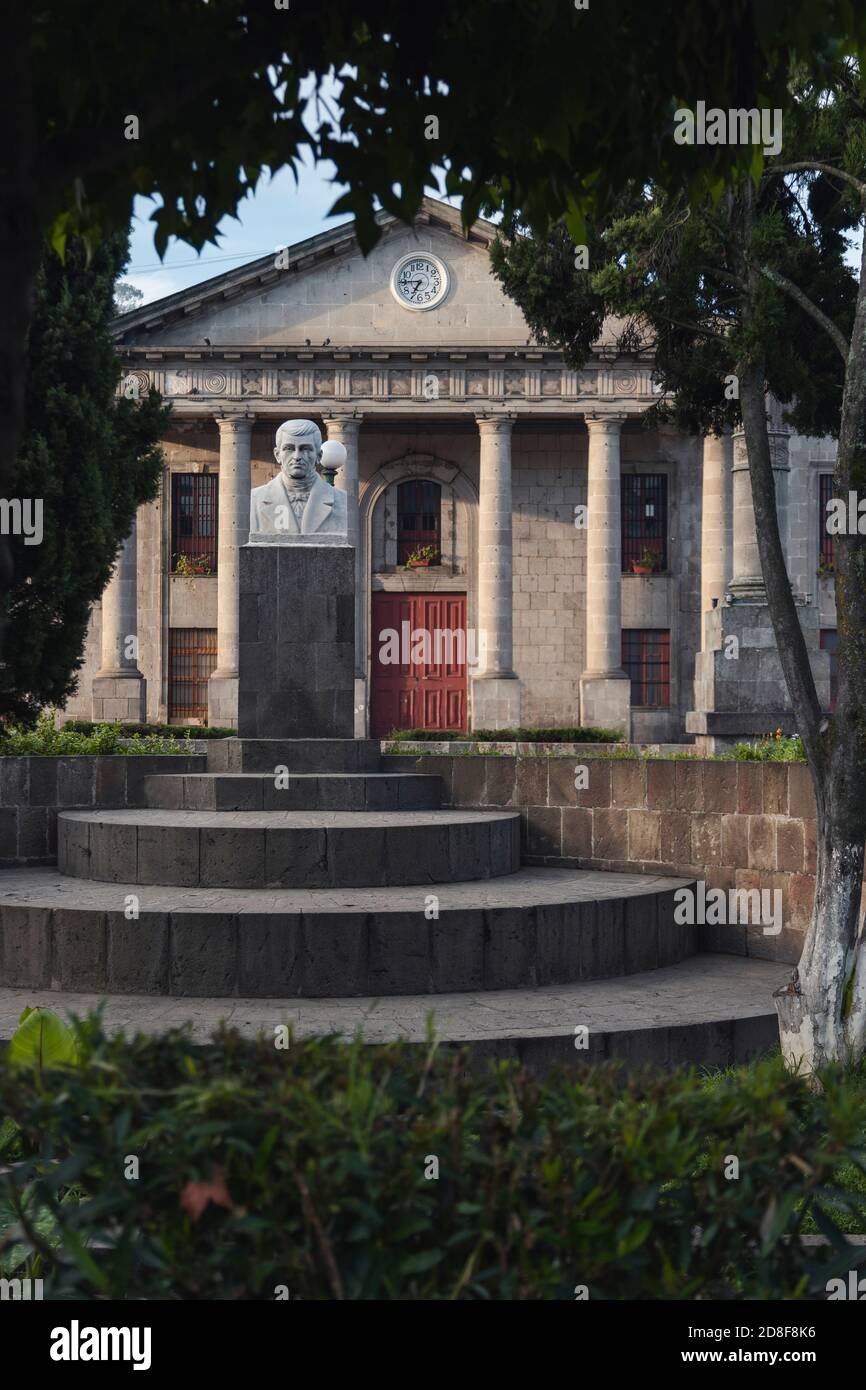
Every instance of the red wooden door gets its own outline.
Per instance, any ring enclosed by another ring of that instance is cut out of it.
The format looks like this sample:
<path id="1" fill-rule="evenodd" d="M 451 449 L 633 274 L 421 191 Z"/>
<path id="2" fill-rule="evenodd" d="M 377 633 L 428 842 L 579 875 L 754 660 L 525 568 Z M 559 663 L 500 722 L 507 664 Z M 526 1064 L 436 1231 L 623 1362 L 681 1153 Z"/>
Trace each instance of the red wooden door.
<path id="1" fill-rule="evenodd" d="M 467 726 L 467 643 L 465 594 L 372 594 L 372 654 L 371 737 L 382 738 L 395 729 L 419 728 L 464 731 Z"/>

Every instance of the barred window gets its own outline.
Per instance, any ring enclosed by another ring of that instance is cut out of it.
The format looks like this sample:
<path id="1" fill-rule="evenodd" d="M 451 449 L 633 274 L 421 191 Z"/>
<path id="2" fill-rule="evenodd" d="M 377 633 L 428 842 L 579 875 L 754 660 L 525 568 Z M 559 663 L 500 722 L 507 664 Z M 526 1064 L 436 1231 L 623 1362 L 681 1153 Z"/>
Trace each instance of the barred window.
<path id="1" fill-rule="evenodd" d="M 217 653 L 217 633 L 215 629 L 169 628 L 169 659 L 168 712 L 169 720 L 208 722 L 208 678 L 216 667 Z"/>
<path id="2" fill-rule="evenodd" d="M 631 705 L 639 707 L 666 707 L 670 705 L 670 635 L 668 630 L 628 629 L 622 631 L 622 664 L 631 681 Z"/>
<path id="3" fill-rule="evenodd" d="M 398 563 L 404 563 L 412 552 L 420 547 L 431 546 L 436 554 L 436 563 L 441 553 L 441 485 L 430 480 L 412 480 L 399 484 L 397 498 L 397 541 Z"/>
<path id="4" fill-rule="evenodd" d="M 635 563 L 641 563 L 646 551 L 654 556 L 654 567 L 658 572 L 667 570 L 667 537 L 668 529 L 667 506 L 667 476 L 663 474 L 623 474 L 621 478 L 622 526 L 622 570 L 627 573 Z"/>
<path id="5" fill-rule="evenodd" d="M 215 474 L 173 473 L 171 477 L 172 486 L 171 507 L 171 572 L 176 572 L 182 556 L 201 574 L 215 574 L 217 570 L 218 480 Z"/>

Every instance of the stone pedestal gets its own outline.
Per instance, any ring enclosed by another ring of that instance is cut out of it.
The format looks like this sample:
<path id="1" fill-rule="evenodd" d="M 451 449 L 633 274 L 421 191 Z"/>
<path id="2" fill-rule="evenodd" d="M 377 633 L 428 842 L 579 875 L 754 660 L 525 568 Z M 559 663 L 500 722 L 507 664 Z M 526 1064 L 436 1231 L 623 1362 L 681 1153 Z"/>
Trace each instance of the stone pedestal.
<path id="1" fill-rule="evenodd" d="M 721 751 L 735 742 L 755 739 L 780 727 L 787 736 L 795 732 L 790 703 L 768 607 L 762 603 L 741 603 L 722 604 L 705 615 L 705 649 L 696 655 L 695 682 L 695 709 L 686 714 L 686 731 L 695 735 L 699 751 L 710 754 Z M 800 604 L 798 610 L 820 703 L 826 709 L 829 705 L 829 653 L 820 650 L 819 613 L 815 606 Z"/>
<path id="2" fill-rule="evenodd" d="M 347 545 L 309 544 L 247 544 L 239 548 L 239 608 L 240 612 L 238 734 L 245 739 L 354 738 L 354 548 Z"/>
<path id="3" fill-rule="evenodd" d="M 759 554 L 748 457 L 742 430 L 733 435 L 732 478 L 732 576 L 722 599 L 718 600 L 720 571 L 718 562 L 722 535 L 721 510 L 718 506 L 714 525 L 702 528 L 702 540 L 714 542 L 708 546 L 709 573 L 702 576 L 702 602 L 718 604 L 703 611 L 703 644 L 695 662 L 694 709 L 686 714 L 686 731 L 695 735 L 697 750 L 708 755 L 723 750 L 736 742 L 758 738 L 781 727 L 786 735 L 796 733 L 766 596 Z M 780 537 L 787 552 L 788 520 L 788 431 L 782 422 L 782 407 L 768 397 L 768 433 L 773 470 Z M 826 709 L 829 705 L 829 654 L 820 650 L 819 608 L 798 600 L 797 606 L 820 703 Z M 704 482 L 717 485 L 725 463 L 718 453 L 720 445 L 706 442 L 704 453 Z"/>

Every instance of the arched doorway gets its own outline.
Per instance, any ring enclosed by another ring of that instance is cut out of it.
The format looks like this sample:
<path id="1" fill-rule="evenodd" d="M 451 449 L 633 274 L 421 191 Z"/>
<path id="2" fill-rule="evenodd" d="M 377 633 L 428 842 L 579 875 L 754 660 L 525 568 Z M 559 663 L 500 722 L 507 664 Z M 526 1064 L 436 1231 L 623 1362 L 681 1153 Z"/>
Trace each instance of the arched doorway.
<path id="1" fill-rule="evenodd" d="M 361 500 L 361 535 L 367 576 L 365 625 L 369 736 L 381 738 L 398 729 L 465 731 L 469 724 L 469 675 L 474 657 L 470 631 L 475 598 L 470 579 L 470 556 L 474 556 L 475 490 L 458 468 L 427 456 L 412 455 L 383 467 L 367 486 Z"/>

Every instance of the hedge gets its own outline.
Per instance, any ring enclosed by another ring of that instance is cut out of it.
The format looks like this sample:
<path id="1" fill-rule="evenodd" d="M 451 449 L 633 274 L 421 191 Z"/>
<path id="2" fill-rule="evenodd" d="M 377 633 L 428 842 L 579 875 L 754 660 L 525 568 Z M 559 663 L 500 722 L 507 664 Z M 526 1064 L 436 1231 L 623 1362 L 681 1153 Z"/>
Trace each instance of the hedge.
<path id="1" fill-rule="evenodd" d="M 125 723 L 121 727 L 124 738 L 134 735 L 154 735 L 166 738 L 183 739 L 189 737 L 196 739 L 219 739 L 236 736 L 236 731 L 230 728 L 203 725 L 185 726 L 151 723 Z M 103 723 L 83 720 L 68 720 L 63 724 L 63 729 L 89 734 L 94 733 L 107 726 Z"/>
<path id="2" fill-rule="evenodd" d="M 589 726 L 575 726 L 559 728 L 545 728 L 533 727 L 493 730 L 476 730 L 465 732 L 428 729 L 396 730 L 387 735 L 388 739 L 397 742 L 421 741 L 438 742 L 470 741 L 477 742 L 534 742 L 575 743 L 614 743 L 624 741 L 620 731 Z"/>
<path id="3" fill-rule="evenodd" d="M 854 1183 L 835 1189 L 833 1172 L 864 1173 L 864 1088 L 830 1074 L 818 1096 L 770 1060 L 709 1085 L 694 1072 L 624 1077 L 613 1066 L 539 1079 L 511 1063 L 472 1071 L 463 1052 L 399 1045 L 372 1048 L 328 1039 L 276 1047 L 278 1039 L 251 1041 L 225 1031 L 198 1048 L 183 1033 L 108 1039 L 93 1016 L 78 1026 L 77 1062 L 45 1073 L 0 1062 L 0 1162 L 14 1160 L 0 1180 L 0 1275 L 44 1278 L 46 1298 L 499 1300 L 646 1299 L 825 1297 L 826 1280 L 866 1259 L 864 1247 L 843 1249 L 834 1213 L 850 1231 L 862 1223 L 864 1198 Z M 808 1220 L 838 1243 L 815 1251 L 793 1239 Z M 725 1177 L 734 1156 L 740 1176 Z"/>

